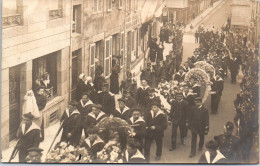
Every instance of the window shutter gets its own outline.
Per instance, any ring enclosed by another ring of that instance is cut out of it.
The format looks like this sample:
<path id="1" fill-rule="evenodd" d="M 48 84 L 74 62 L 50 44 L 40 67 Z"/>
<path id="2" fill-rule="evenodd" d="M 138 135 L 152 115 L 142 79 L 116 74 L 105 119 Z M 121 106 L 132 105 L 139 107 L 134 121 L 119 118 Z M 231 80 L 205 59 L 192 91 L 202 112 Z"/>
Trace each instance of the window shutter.
<path id="1" fill-rule="evenodd" d="M 124 32 L 121 32 L 120 42 L 121 40 L 120 45 L 120 57 L 121 55 L 120 62 L 120 63 L 121 68 L 124 64 L 124 55 L 125 57 L 124 52 L 124 45 L 125 39 Z"/>
<path id="2" fill-rule="evenodd" d="M 92 78 L 94 78 L 95 72 L 95 53 L 96 47 L 95 43 L 94 43 L 90 45 L 90 56 L 89 60 L 90 58 L 89 64 L 90 62 L 89 67 L 89 73 Z"/>
<path id="3" fill-rule="evenodd" d="M 112 37 L 108 37 L 105 41 L 105 54 L 104 58 L 105 56 L 104 61 L 104 73 L 106 78 L 108 78 L 109 77 L 111 73 L 112 59 Z"/>

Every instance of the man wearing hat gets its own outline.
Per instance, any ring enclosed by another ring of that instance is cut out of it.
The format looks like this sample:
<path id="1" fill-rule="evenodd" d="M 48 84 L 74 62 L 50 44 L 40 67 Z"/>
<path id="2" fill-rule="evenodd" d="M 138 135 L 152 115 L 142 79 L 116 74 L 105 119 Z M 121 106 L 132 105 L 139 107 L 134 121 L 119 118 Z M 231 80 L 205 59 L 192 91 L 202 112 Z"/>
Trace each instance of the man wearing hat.
<path id="1" fill-rule="evenodd" d="M 219 145 L 216 141 L 210 140 L 211 141 L 207 142 L 205 146 L 206 146 L 207 150 L 200 158 L 198 162 L 199 163 L 215 164 L 226 163 L 226 158 L 218 149 Z"/>
<path id="2" fill-rule="evenodd" d="M 115 109 L 112 113 L 113 117 L 117 117 L 122 119 L 125 120 L 129 119 L 131 115 L 131 112 L 129 107 L 127 107 L 125 103 L 126 103 L 126 100 L 124 98 L 120 98 L 118 99 L 119 105 L 119 107 Z"/>
<path id="3" fill-rule="evenodd" d="M 104 147 L 105 144 L 103 140 L 98 136 L 99 128 L 96 126 L 91 126 L 87 128 L 88 137 L 86 138 L 82 144 L 82 147 L 85 147 L 90 155 L 94 157 L 95 160 L 97 153 L 97 152 L 101 151 Z"/>
<path id="4" fill-rule="evenodd" d="M 214 139 L 219 145 L 219 149 L 222 154 L 224 154 L 224 155 L 229 163 L 234 163 L 238 162 L 241 156 L 240 151 L 240 144 L 239 139 L 235 136 L 232 135 L 233 130 L 234 128 L 234 124 L 231 122 L 227 122 L 224 127 L 224 134 L 219 135 L 214 137 Z"/>
<path id="5" fill-rule="evenodd" d="M 236 83 L 236 79 L 239 69 L 239 63 L 237 58 L 235 54 L 234 54 L 230 60 L 229 61 L 229 65 L 228 65 L 231 75 L 231 83 Z"/>
<path id="6" fill-rule="evenodd" d="M 140 111 L 144 112 L 145 108 L 147 105 L 147 99 L 149 95 L 149 91 L 150 87 L 147 83 L 146 79 L 141 79 L 141 87 L 138 88 L 136 98 L 137 106 L 142 110 Z"/>
<path id="7" fill-rule="evenodd" d="M 28 148 L 29 153 L 27 157 L 26 156 L 26 161 L 29 163 L 41 163 L 42 151 L 44 150 L 38 147 L 33 147 L 29 149 Z"/>
<path id="8" fill-rule="evenodd" d="M 38 147 L 40 143 L 40 127 L 36 124 L 33 121 L 35 117 L 30 112 L 28 113 L 23 115 L 23 120 L 17 132 L 17 136 L 19 140 L 17 144 L 17 147 L 19 151 L 19 162 L 23 163 L 26 162 L 26 158 L 29 153 L 29 149 L 33 147 Z"/>
<path id="9" fill-rule="evenodd" d="M 130 108 L 136 107 L 137 105 L 136 101 L 131 95 L 131 91 L 130 90 L 126 90 L 124 94 L 123 93 L 123 98 L 126 100 L 125 105 Z"/>
<path id="10" fill-rule="evenodd" d="M 91 105 L 94 103 L 90 100 L 89 93 L 85 92 L 83 94 L 82 92 L 82 97 L 79 103 L 78 109 L 81 114 L 82 119 L 83 121 L 83 117 L 84 117 L 89 113 L 91 112 Z"/>
<path id="11" fill-rule="evenodd" d="M 124 80 L 122 81 L 120 86 L 120 90 L 123 95 L 125 94 L 127 90 L 131 91 L 133 84 L 132 74 L 129 70 L 126 74 L 127 77 L 126 80 Z"/>
<path id="12" fill-rule="evenodd" d="M 97 98 L 97 103 L 102 105 L 102 110 L 106 113 L 109 117 L 114 109 L 115 111 L 115 104 L 114 93 L 113 95 L 110 91 L 109 93 L 109 85 L 108 83 L 104 83 L 102 89 L 102 91 L 98 91 Z"/>
<path id="13" fill-rule="evenodd" d="M 140 145 L 141 146 L 137 148 L 142 152 L 143 146 L 143 144 L 144 138 L 146 134 L 146 123 L 142 117 L 141 118 L 141 113 L 140 109 L 136 108 L 132 108 L 134 109 L 131 109 L 131 115 L 132 115 L 127 121 L 129 125 L 133 128 L 134 133 L 133 137 Z"/>
<path id="14" fill-rule="evenodd" d="M 77 101 L 80 101 L 82 96 L 82 93 L 87 91 L 87 87 L 85 83 L 86 79 L 84 72 L 83 74 L 82 72 L 79 76 L 79 81 L 78 81 L 76 93 L 77 93 L 76 96 Z"/>
<path id="15" fill-rule="evenodd" d="M 84 117 L 83 127 L 85 132 L 85 136 L 87 137 L 88 133 L 87 134 L 87 129 L 91 126 L 92 126 L 96 125 L 99 121 L 106 117 L 108 117 L 107 113 L 106 115 L 102 110 L 101 112 L 102 106 L 99 104 L 92 104 L 91 106 L 92 110 L 88 115 Z"/>
<path id="16" fill-rule="evenodd" d="M 198 151 L 201 151 L 203 147 L 204 143 L 204 135 L 207 135 L 209 131 L 209 116 L 208 111 L 202 104 L 202 99 L 200 98 L 196 98 L 195 100 L 196 106 L 192 109 L 190 118 L 188 124 L 189 122 L 189 127 L 191 131 L 192 135 L 191 144 L 191 149 L 190 158 L 196 155 L 197 136 L 198 134 L 200 138 Z"/>
<path id="17" fill-rule="evenodd" d="M 77 110 L 78 102 L 74 101 L 69 101 L 68 103 L 68 107 L 64 112 L 60 120 L 61 121 L 63 130 L 60 142 L 65 142 L 70 144 L 74 146 L 78 145 L 82 134 L 81 117 L 80 112 Z"/>
<path id="18" fill-rule="evenodd" d="M 180 69 L 179 70 L 176 74 L 175 73 L 174 80 L 175 80 L 179 82 L 183 82 L 185 77 L 185 73 L 186 74 L 182 68 Z"/>
<path id="19" fill-rule="evenodd" d="M 140 76 L 141 81 L 145 79 L 150 87 L 151 85 L 152 87 L 152 83 L 154 78 L 154 73 L 151 68 L 151 63 L 147 63 L 147 68 L 143 70 L 142 71 L 141 75 Z"/>
<path id="20" fill-rule="evenodd" d="M 220 74 L 216 74 L 215 78 L 214 78 L 212 86 L 211 84 L 211 89 L 213 93 L 212 95 L 211 93 L 211 112 L 212 114 L 216 114 L 218 112 L 218 108 L 222 94 L 222 93 L 224 86 L 224 81 L 220 76 Z"/>
<path id="21" fill-rule="evenodd" d="M 145 158 L 141 152 L 139 151 L 138 147 L 140 146 L 138 142 L 137 142 L 132 138 L 128 138 L 127 143 L 127 148 L 125 152 L 124 153 L 124 160 L 123 158 L 124 163 L 143 163 L 145 162 Z"/>
<path id="22" fill-rule="evenodd" d="M 146 99 L 146 105 L 147 103 L 145 111 L 150 111 L 151 109 L 151 105 L 150 104 L 155 102 L 158 103 L 159 103 L 159 108 L 161 108 L 161 101 L 159 97 L 160 96 L 155 96 L 155 89 L 151 88 L 150 87 L 148 91 L 149 95 Z"/>
<path id="23" fill-rule="evenodd" d="M 160 160 L 162 153 L 162 146 L 164 134 L 164 131 L 167 127 L 167 121 L 166 116 L 162 110 L 160 110 L 159 105 L 160 104 L 155 102 L 151 104 L 151 111 L 147 112 L 145 119 L 147 126 L 147 134 L 145 138 L 145 144 L 144 151 L 144 155 L 148 163 L 150 160 L 150 150 L 153 139 L 156 143 L 156 158 L 155 158 L 157 161 Z"/>
<path id="24" fill-rule="evenodd" d="M 188 120 L 189 110 L 189 104 L 185 99 L 184 101 L 183 96 L 181 92 L 180 92 L 176 94 L 176 100 L 173 101 L 171 105 L 171 108 L 169 116 L 169 121 L 170 119 L 172 123 L 172 127 L 171 146 L 170 151 L 172 151 L 175 149 L 176 149 L 177 129 L 179 126 L 180 130 L 181 140 L 182 145 L 185 145 L 184 138 L 186 134 L 186 125 Z"/>

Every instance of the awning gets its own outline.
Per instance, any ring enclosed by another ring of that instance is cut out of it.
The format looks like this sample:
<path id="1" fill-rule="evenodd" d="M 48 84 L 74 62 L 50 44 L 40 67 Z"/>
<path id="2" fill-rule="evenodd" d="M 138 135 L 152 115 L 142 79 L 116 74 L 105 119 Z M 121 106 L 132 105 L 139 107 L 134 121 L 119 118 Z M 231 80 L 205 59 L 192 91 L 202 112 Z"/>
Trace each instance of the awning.
<path id="1" fill-rule="evenodd" d="M 141 12 L 141 19 L 142 23 L 144 23 L 152 19 L 154 15 L 156 7 L 157 7 L 158 1 L 159 0 L 146 0 Z"/>
<path id="2" fill-rule="evenodd" d="M 156 11 L 154 15 L 156 18 L 160 17 L 162 14 L 163 9 L 166 5 L 165 0 L 161 5 Z"/>

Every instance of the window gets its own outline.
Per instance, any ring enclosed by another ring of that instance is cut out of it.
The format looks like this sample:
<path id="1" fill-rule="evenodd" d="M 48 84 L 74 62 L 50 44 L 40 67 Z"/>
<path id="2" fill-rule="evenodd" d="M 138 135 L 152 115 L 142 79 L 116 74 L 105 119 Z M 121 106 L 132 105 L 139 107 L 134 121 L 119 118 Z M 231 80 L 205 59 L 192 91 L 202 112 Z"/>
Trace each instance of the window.
<path id="1" fill-rule="evenodd" d="M 123 5 L 123 0 L 119 0 L 119 9 L 122 9 Z"/>
<path id="2" fill-rule="evenodd" d="M 95 54 L 96 50 L 96 44 L 94 43 L 95 44 L 91 44 L 90 47 L 90 56 L 89 60 L 90 58 L 89 63 L 90 61 L 89 68 L 89 73 L 92 78 L 94 78 L 95 72 L 95 60 L 96 52 Z"/>
<path id="3" fill-rule="evenodd" d="M 112 11 L 112 0 L 106 0 L 107 6 L 107 11 Z"/>
<path id="4" fill-rule="evenodd" d="M 81 33 L 81 5 L 74 5 L 73 8 L 73 18 L 72 29 L 72 33 Z"/>
<path id="5" fill-rule="evenodd" d="M 45 87 L 45 94 L 49 102 L 53 97 L 57 95 L 57 52 L 55 52 L 39 58 L 33 60 L 33 71 L 32 75 L 33 83 L 33 88 L 35 91 L 37 87 L 36 80 L 40 80 L 40 84 Z"/>
<path id="6" fill-rule="evenodd" d="M 121 32 L 121 34 L 120 41 L 121 39 L 120 46 L 120 57 L 121 55 L 120 62 L 120 66 L 123 67 L 124 63 L 124 53 L 125 41 L 125 37 L 124 32 Z"/>
<path id="7" fill-rule="evenodd" d="M 108 78 L 109 77 L 111 73 L 112 61 L 112 37 L 108 37 L 105 41 L 105 52 L 104 56 L 105 54 L 104 59 L 104 70 L 105 78 Z"/>
<path id="8" fill-rule="evenodd" d="M 101 10 L 102 0 L 94 0 L 94 13 L 101 12 Z"/>

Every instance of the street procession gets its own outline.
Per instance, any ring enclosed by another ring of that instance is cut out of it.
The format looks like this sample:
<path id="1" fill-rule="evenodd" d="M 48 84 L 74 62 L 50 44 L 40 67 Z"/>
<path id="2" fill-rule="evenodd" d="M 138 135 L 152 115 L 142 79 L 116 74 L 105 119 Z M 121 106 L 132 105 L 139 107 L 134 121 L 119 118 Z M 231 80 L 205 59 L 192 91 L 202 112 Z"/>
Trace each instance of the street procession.
<path id="1" fill-rule="evenodd" d="M 26 63 L 18 68 L 18 77 L 14 76 L 15 83 L 8 86 L 9 93 L 9 129 L 1 128 L 2 135 L 7 132 L 9 136 L 0 143 L 8 146 L 1 153 L 2 162 L 33 163 L 114 163 L 211 164 L 255 164 L 259 163 L 259 52 L 259 43 L 257 34 L 246 28 L 247 24 L 239 26 L 234 24 L 246 16 L 238 12 L 235 0 L 202 0 L 205 7 L 198 12 L 191 7 L 193 2 L 187 1 L 190 17 L 186 19 L 185 15 L 179 16 L 179 11 L 170 13 L 175 9 L 170 7 L 175 0 L 161 0 L 147 3 L 142 4 L 146 11 L 141 11 L 140 28 L 135 31 L 126 32 L 128 16 L 124 16 L 125 22 L 124 29 L 118 37 L 105 38 L 103 42 L 97 42 L 79 51 L 72 51 L 70 59 L 67 50 L 86 45 L 87 41 L 103 37 L 105 33 L 90 39 L 86 37 L 81 44 L 74 44 L 86 33 L 91 33 L 87 26 L 79 27 L 78 21 L 86 22 L 90 19 L 83 13 L 89 9 L 90 2 L 72 5 L 73 14 L 72 31 L 66 35 L 72 35 L 71 39 L 63 39 L 71 43 L 71 48 L 64 48 L 59 51 Z M 102 12 L 100 8 L 108 9 L 108 14 L 113 13 L 117 5 L 119 11 L 131 4 L 137 12 L 141 3 L 135 0 L 104 0 L 112 3 L 102 6 L 98 1 L 94 2 L 94 12 Z M 19 112 L 17 116 L 12 116 L 11 112 L 15 106 L 11 101 L 19 94 Z M 148 13 L 154 10 L 153 16 L 150 22 L 143 21 L 143 13 Z M 259 2 L 248 2 L 249 6 L 259 13 Z M 141 61 L 137 54 L 140 48 L 148 47 Z M 15 88 L 19 84 L 19 93 L 10 90 Z M 52 20 L 63 19 L 54 14 Z M 27 15 L 28 19 L 28 28 L 31 21 L 35 21 Z M 102 25 L 110 28 L 109 20 Z M 47 47 L 41 51 L 47 52 L 53 48 Z M 5 88 L 2 81 L 2 101 Z M 136 53 L 136 58 L 132 61 L 132 52 Z M 135 64 L 141 63 L 141 67 L 131 67 Z M 11 70 L 10 66 L 9 71 L 9 83 L 11 80 Z M 47 22 L 49 27 L 54 26 L 53 22 Z M 102 23 L 96 16 L 96 24 Z M 9 61 L 7 67 L 16 62 Z M 259 20 L 255 25 L 258 32 Z M 27 84 L 28 78 L 32 78 L 31 83 Z M 61 36 L 51 40 L 61 40 Z M 89 71 L 82 69 L 88 65 Z M 65 12 L 65 4 L 61 9 Z M 4 31 L 4 35 L 8 36 L 8 32 Z M 2 80 L 4 75 L 2 65 Z"/>

